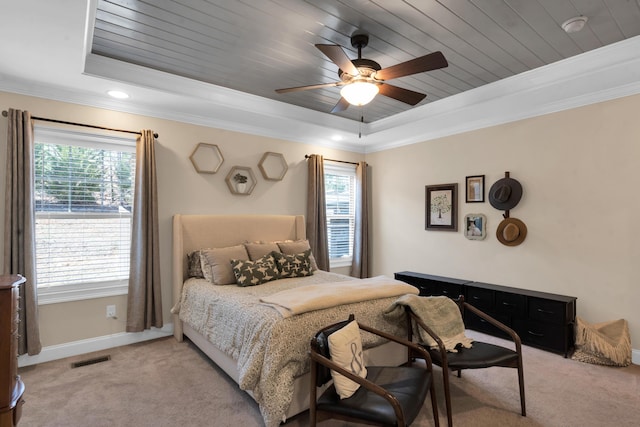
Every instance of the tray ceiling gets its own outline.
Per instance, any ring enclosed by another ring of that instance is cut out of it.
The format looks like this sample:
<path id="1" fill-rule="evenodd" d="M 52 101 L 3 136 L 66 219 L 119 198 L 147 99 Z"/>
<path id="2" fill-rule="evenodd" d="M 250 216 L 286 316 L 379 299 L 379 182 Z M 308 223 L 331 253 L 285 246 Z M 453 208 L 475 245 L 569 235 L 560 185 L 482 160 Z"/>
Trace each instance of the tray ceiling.
<path id="1" fill-rule="evenodd" d="M 98 0 L 90 49 L 94 54 L 321 112 L 330 112 L 339 99 L 339 88 L 326 88 L 278 95 L 275 89 L 338 81 L 337 66 L 313 46 L 317 43 L 340 44 L 352 59 L 357 58 L 357 50 L 350 45 L 350 35 L 362 31 L 370 36 L 369 45 L 363 49 L 362 56 L 378 62 L 383 68 L 436 51 L 442 51 L 450 65 L 446 68 L 392 80 L 393 85 L 428 94 L 419 105 L 424 105 L 614 43 L 640 34 L 640 7 L 637 1 L 609 0 L 467 0 L 428 1 L 424 0 L 358 0 L 322 1 L 280 0 L 242 1 L 216 0 L 156 0 L 152 1 Z M 416 107 L 379 95 L 366 107 L 351 107 L 337 115 L 370 123 Z M 561 27 L 562 22 L 582 14 L 589 19 L 582 31 L 567 34 Z"/>
<path id="2" fill-rule="evenodd" d="M 304 143 L 362 152 L 381 150 L 640 93 L 640 0 L 294 0 L 109 0 L 22 0 L 4 3 L 0 17 L 0 58 L 0 91 L 26 95 L 193 124 Z M 447 68 L 394 79 L 391 84 L 427 94 L 427 98 L 413 107 L 380 95 L 364 108 L 351 107 L 337 115 L 329 113 L 339 98 L 339 87 L 280 94 L 275 89 L 337 81 L 337 67 L 313 45 L 334 44 L 342 46 L 351 59 L 358 55 L 350 43 L 350 36 L 359 31 L 370 35 L 369 45 L 363 49 L 363 57 L 377 62 L 384 68 L 440 50 L 450 63 Z M 589 19 L 582 31 L 569 34 L 562 30 L 561 23 L 580 14 Z M 127 91 L 131 98 L 119 101 L 106 95 L 111 88 Z M 99 114 L 96 125 L 109 120 Z"/>

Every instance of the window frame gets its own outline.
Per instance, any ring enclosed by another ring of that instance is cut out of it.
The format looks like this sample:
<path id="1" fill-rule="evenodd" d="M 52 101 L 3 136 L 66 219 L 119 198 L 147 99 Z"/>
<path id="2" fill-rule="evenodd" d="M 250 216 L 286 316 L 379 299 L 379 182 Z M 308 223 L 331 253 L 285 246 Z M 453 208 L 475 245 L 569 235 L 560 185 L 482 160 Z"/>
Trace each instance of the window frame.
<path id="1" fill-rule="evenodd" d="M 88 148 L 108 149 L 126 152 L 135 153 L 136 147 L 136 136 L 104 134 L 96 132 L 91 132 L 72 130 L 67 128 L 36 125 L 34 129 L 34 149 L 36 144 L 53 144 L 77 146 Z M 38 297 L 38 304 L 41 305 L 107 297 L 128 294 L 128 277 L 127 279 L 107 280 L 96 282 L 79 283 L 48 286 L 36 286 Z M 36 275 L 39 267 L 36 264 Z M 135 179 L 135 169 L 132 174 Z M 78 217 L 84 217 L 80 213 Z M 39 213 L 35 212 L 36 218 Z"/>
<path id="2" fill-rule="evenodd" d="M 352 265 L 353 257 L 353 249 L 355 234 L 354 235 L 355 225 L 355 206 L 356 184 L 356 165 L 344 164 L 325 163 L 324 167 L 325 181 L 325 212 L 328 211 L 327 206 L 328 201 L 326 188 L 327 183 L 326 176 L 330 174 L 348 176 L 350 180 L 350 194 L 349 198 L 350 210 L 350 214 L 331 216 L 327 213 L 326 215 L 327 227 L 327 235 L 329 239 L 329 222 L 331 218 L 338 219 L 343 219 L 348 218 L 350 221 L 349 228 L 350 232 L 349 239 L 349 256 L 329 259 L 330 268 L 348 267 Z M 331 240 L 326 243 L 331 247 Z"/>

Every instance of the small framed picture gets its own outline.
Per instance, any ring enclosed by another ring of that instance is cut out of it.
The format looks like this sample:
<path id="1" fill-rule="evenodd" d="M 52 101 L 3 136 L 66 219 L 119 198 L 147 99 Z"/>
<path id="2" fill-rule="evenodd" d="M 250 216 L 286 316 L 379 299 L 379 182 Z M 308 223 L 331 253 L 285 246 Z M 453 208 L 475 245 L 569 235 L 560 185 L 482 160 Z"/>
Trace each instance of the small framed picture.
<path id="1" fill-rule="evenodd" d="M 465 193 L 466 195 L 466 203 L 470 203 L 485 202 L 485 192 L 484 185 L 485 175 L 477 175 L 475 176 L 467 176 L 466 179 Z"/>
<path id="2" fill-rule="evenodd" d="M 425 228 L 428 230 L 436 230 L 457 231 L 457 183 L 449 184 L 426 186 L 426 224 Z"/>
<path id="3" fill-rule="evenodd" d="M 464 234 L 467 239 L 474 240 L 483 240 L 486 236 L 486 216 L 482 214 L 466 214 L 464 221 Z"/>

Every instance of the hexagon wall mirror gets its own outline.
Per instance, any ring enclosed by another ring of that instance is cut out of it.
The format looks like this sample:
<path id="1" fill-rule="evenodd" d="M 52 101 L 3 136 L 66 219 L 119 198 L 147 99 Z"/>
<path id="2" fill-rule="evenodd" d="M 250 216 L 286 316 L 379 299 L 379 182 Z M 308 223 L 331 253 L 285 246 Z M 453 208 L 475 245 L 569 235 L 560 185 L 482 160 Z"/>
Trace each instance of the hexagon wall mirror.
<path id="1" fill-rule="evenodd" d="M 282 180 L 288 169 L 287 163 L 284 157 L 281 153 L 269 152 L 265 152 L 258 165 L 263 176 L 266 180 L 277 181 Z"/>
<path id="2" fill-rule="evenodd" d="M 222 154 L 217 145 L 205 143 L 199 143 L 194 150 L 190 157 L 191 162 L 198 173 L 214 174 L 217 172 L 224 161 Z"/>
<path id="3" fill-rule="evenodd" d="M 233 166 L 225 178 L 225 180 L 232 194 L 243 195 L 249 195 L 253 190 L 257 182 L 255 175 L 250 167 L 238 166 Z"/>

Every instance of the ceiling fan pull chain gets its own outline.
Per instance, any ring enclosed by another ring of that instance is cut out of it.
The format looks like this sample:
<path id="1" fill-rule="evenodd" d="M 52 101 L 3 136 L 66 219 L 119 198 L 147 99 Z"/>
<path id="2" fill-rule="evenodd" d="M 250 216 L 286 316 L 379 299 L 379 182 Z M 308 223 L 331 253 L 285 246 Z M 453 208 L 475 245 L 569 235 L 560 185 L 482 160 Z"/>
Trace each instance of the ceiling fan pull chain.
<path id="1" fill-rule="evenodd" d="M 361 139 L 362 135 L 362 129 L 364 121 L 364 115 L 363 111 L 362 111 L 361 112 L 361 117 L 359 125 L 359 139 Z M 365 108 L 363 107 L 361 107 L 362 110 Z"/>

